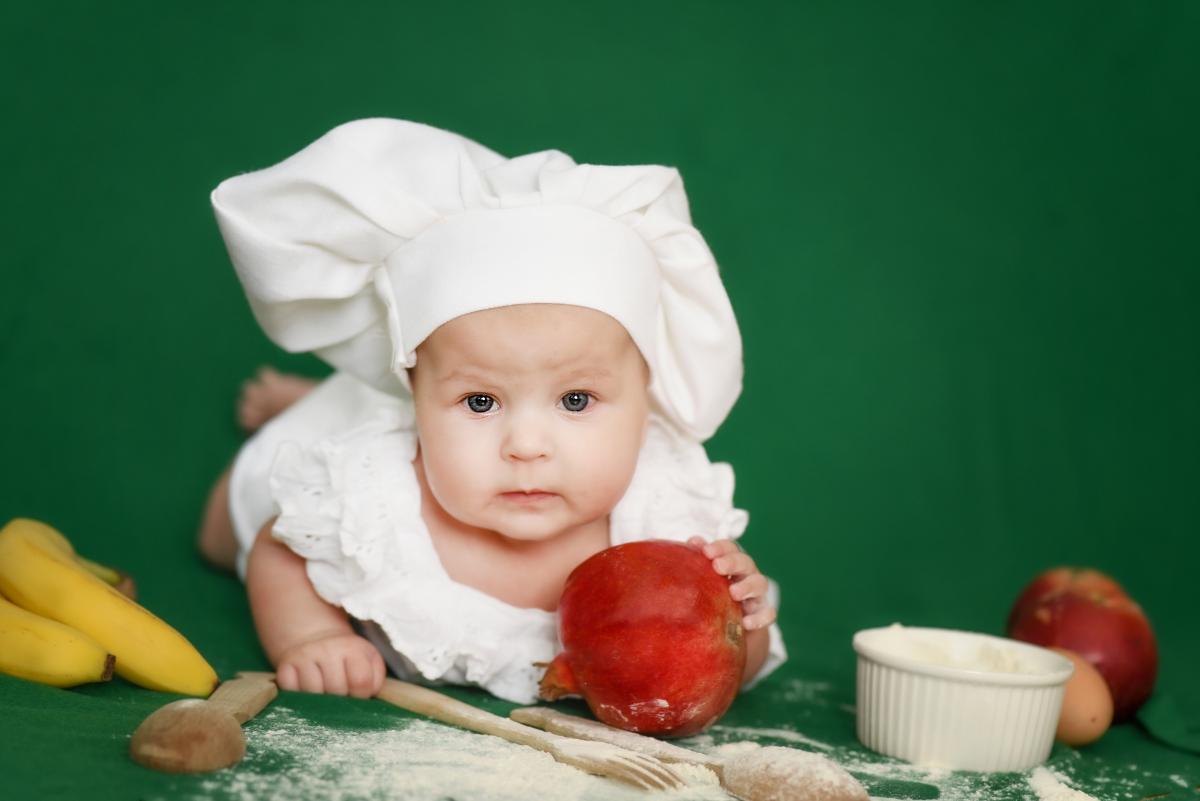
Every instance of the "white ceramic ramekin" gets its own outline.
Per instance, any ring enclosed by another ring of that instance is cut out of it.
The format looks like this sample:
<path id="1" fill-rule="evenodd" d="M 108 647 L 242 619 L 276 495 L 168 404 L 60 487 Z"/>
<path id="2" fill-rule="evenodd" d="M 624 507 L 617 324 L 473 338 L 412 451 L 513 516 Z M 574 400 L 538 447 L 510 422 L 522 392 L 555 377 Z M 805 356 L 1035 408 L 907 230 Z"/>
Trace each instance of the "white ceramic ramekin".
<path id="1" fill-rule="evenodd" d="M 859 631 L 852 640 L 857 656 L 857 736 L 871 750 L 924 765 L 979 771 L 1021 771 L 1042 763 L 1050 753 L 1062 703 L 1064 685 L 1074 670 L 1071 661 L 1044 648 L 989 635 L 944 629 L 903 627 L 898 625 Z"/>

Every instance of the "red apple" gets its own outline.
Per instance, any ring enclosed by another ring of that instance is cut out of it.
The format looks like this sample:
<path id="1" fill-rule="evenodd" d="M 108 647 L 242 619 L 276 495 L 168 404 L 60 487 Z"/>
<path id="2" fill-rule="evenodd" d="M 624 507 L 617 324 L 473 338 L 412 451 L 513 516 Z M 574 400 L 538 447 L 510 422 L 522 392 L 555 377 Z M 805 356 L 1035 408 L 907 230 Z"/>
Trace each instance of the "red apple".
<path id="1" fill-rule="evenodd" d="M 646 734 L 683 737 L 706 729 L 727 710 L 739 690 L 746 657 L 741 607 L 730 595 L 728 580 L 714 571 L 710 560 L 698 550 L 677 542 L 654 540 L 629 543 L 609 548 L 585 560 L 568 576 L 559 605 L 559 630 L 564 649 L 550 664 L 540 684 L 541 696 L 550 701 L 568 694 L 581 694 L 597 718 L 611 726 Z"/>
<path id="2" fill-rule="evenodd" d="M 1113 696 L 1115 723 L 1129 719 L 1151 694 L 1156 679 L 1158 660 L 1156 641 L 1146 616 L 1133 600 L 1100 592 L 1082 592 L 1069 588 L 1057 592 L 1025 610 L 1010 626 L 1009 635 L 1016 639 L 1047 647 L 1056 646 L 1074 651 L 1096 668 L 1104 678 Z"/>
<path id="3" fill-rule="evenodd" d="M 1016 620 L 1024 616 L 1026 612 L 1047 598 L 1066 590 L 1070 590 L 1087 595 L 1099 595 L 1116 598 L 1127 597 L 1125 591 L 1113 578 L 1099 571 L 1089 568 L 1063 566 L 1044 571 L 1028 584 L 1018 597 L 1010 612 L 1006 628 L 1010 633 Z"/>

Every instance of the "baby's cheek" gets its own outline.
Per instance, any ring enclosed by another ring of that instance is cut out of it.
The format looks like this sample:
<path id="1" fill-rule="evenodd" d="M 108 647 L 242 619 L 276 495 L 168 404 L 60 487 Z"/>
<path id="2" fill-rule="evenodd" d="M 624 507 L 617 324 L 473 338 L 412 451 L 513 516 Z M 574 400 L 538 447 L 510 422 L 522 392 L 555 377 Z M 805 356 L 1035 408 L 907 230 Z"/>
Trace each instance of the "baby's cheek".
<path id="1" fill-rule="evenodd" d="M 621 500 L 630 485 L 636 465 L 636 455 L 632 459 L 626 454 L 612 447 L 611 443 L 599 443 L 592 452 L 592 458 L 587 460 L 576 472 L 579 477 L 579 497 L 593 510 L 606 514 Z"/>
<path id="2" fill-rule="evenodd" d="M 458 517 L 469 513 L 472 508 L 478 504 L 480 496 L 484 494 L 481 489 L 479 471 L 470 469 L 471 459 L 464 459 L 462 453 L 447 449 L 436 452 L 432 450 L 426 453 L 425 466 L 426 479 L 433 497 L 451 516 Z"/>

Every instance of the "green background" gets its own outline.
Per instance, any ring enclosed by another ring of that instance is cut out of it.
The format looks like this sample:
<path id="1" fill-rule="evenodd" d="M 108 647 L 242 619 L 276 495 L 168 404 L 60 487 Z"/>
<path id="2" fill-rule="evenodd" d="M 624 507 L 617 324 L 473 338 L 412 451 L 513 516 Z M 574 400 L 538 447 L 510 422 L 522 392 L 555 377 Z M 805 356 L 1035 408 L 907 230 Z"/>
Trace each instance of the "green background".
<path id="1" fill-rule="evenodd" d="M 731 722 L 804 728 L 812 710 L 772 701 L 788 679 L 827 680 L 846 703 L 853 703 L 853 631 L 896 621 L 1000 633 L 1011 600 L 1034 573 L 1059 563 L 1094 565 L 1117 576 L 1154 622 L 1162 654 L 1160 695 L 1194 728 L 1200 545 L 1200 4 L 1190 1 L 1143 3 L 453 3 L 271 3 L 14 3 L 0 11 L 3 288 L 0 292 L 0 518 L 35 517 L 59 527 L 86 554 L 135 574 L 144 604 L 184 631 L 223 675 L 263 666 L 240 584 L 199 562 L 192 543 L 206 491 L 241 442 L 232 413 L 239 382 L 263 362 L 321 376 L 318 361 L 279 353 L 254 324 L 214 224 L 207 193 L 223 178 L 278 162 L 342 121 L 367 116 L 405 117 L 458 131 L 508 156 L 557 147 L 584 163 L 670 163 L 683 171 L 695 221 L 717 256 L 746 340 L 746 391 L 708 451 L 736 467 L 738 504 L 752 512 L 745 545 L 782 587 L 788 667 L 734 705 Z M 64 693 L 0 677 L 0 764 L 11 781 L 5 797 L 116 797 L 187 786 L 135 768 L 123 758 L 128 732 L 166 697 L 120 683 Z M 1159 745 L 1133 723 L 1084 752 L 1088 760 L 1135 762 L 1200 784 L 1200 758 Z M 316 718 L 375 714 L 365 703 L 287 696 L 279 702 Z M 809 722 L 826 741 L 853 744 L 851 717 Z M 1146 787 L 1194 799 L 1191 787 Z"/>

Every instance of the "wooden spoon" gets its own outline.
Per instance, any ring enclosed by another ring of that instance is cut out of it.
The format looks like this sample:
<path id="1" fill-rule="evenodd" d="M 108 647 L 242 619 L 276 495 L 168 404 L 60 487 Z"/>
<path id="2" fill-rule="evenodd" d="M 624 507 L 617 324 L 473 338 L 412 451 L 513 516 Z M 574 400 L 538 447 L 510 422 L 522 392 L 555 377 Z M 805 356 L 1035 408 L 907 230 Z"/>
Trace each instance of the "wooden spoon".
<path id="1" fill-rule="evenodd" d="M 733 795 L 745 801 L 868 801 L 869 796 L 861 784 L 833 762 L 819 755 L 796 749 L 769 746 L 731 755 L 723 759 L 703 754 L 656 739 L 567 714 L 545 707 L 527 707 L 511 710 L 510 717 L 518 722 L 568 737 L 605 742 L 655 757 L 662 762 L 700 765 L 715 772 L 724 788 Z"/>
<path id="2" fill-rule="evenodd" d="M 273 673 L 257 672 L 241 672 L 234 679 L 221 683 L 208 699 L 184 699 L 167 704 L 149 715 L 134 732 L 130 745 L 130 756 L 141 765 L 156 770 L 175 773 L 194 773 L 218 770 L 236 764 L 244 757 L 246 742 L 241 725 L 255 716 L 278 695 Z"/>

